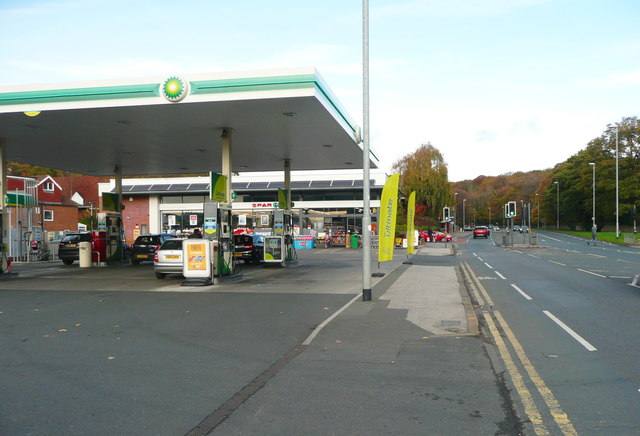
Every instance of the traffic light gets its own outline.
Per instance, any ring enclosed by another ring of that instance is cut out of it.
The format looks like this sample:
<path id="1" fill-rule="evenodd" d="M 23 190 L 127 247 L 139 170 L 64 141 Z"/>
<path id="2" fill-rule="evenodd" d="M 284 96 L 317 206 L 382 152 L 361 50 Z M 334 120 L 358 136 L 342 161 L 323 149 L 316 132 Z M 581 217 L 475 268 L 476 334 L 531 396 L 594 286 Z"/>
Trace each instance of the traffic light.
<path id="1" fill-rule="evenodd" d="M 450 221 L 450 209 L 448 206 L 444 206 L 446 207 L 443 207 L 443 220 L 446 221 Z"/>
<path id="2" fill-rule="evenodd" d="M 509 201 L 507 204 L 507 208 L 508 212 L 507 216 L 511 218 L 516 216 L 516 202 L 514 201 Z"/>

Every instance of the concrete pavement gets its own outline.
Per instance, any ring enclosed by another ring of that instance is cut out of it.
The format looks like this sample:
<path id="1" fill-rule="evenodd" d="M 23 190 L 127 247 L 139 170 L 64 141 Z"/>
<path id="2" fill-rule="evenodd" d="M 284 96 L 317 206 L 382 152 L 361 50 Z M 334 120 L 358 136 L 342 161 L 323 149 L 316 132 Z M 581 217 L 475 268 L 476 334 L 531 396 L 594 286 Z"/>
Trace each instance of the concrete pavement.
<path id="1" fill-rule="evenodd" d="M 426 244 L 411 259 L 412 265 L 401 265 L 374 288 L 374 301 L 368 302 L 356 301 L 323 329 L 304 352 L 300 353 L 263 388 L 250 398 L 212 432 L 216 435 L 441 435 L 520 434 L 520 429 L 511 407 L 504 381 L 496 371 L 489 356 L 493 351 L 478 334 L 476 319 L 456 267 L 456 260 L 450 244 Z"/>

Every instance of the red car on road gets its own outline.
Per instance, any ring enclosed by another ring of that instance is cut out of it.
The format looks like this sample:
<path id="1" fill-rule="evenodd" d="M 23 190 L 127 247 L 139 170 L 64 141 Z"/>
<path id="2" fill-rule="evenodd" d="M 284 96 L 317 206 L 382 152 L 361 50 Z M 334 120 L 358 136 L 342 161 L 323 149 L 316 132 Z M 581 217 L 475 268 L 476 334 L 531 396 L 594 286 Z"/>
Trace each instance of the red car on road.
<path id="1" fill-rule="evenodd" d="M 443 233 L 444 232 L 436 231 L 432 231 L 432 237 L 435 242 L 440 242 L 444 241 L 448 242 L 452 240 L 452 235 Z M 428 235 L 428 232 L 424 231 L 420 231 L 420 239 L 425 241 L 426 242 L 431 242 L 431 241 Z"/>
<path id="2" fill-rule="evenodd" d="M 490 233 L 489 229 L 485 226 L 476 226 L 473 231 L 473 238 L 475 239 L 479 237 L 481 237 L 488 238 Z"/>

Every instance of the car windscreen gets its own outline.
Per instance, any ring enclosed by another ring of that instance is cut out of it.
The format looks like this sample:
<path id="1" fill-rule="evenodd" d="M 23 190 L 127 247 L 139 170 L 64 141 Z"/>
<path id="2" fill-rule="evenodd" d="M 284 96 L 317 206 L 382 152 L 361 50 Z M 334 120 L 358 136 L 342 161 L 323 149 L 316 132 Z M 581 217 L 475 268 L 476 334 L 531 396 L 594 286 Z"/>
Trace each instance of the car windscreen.
<path id="1" fill-rule="evenodd" d="M 63 239 L 60 241 L 63 243 L 77 243 L 81 241 L 89 241 L 90 237 L 78 234 L 68 234 L 70 235 L 65 235 Z"/>
<path id="2" fill-rule="evenodd" d="M 137 245 L 155 245 L 157 240 L 158 239 L 154 236 L 140 236 L 135 240 L 134 244 Z"/>
<path id="3" fill-rule="evenodd" d="M 234 238 L 234 244 L 237 245 L 251 245 L 253 244 L 253 240 L 251 236 L 249 235 L 235 235 Z"/>
<path id="4" fill-rule="evenodd" d="M 183 240 L 179 239 L 181 240 L 166 240 L 162 245 L 160 249 L 163 250 L 181 250 L 182 248 Z"/>

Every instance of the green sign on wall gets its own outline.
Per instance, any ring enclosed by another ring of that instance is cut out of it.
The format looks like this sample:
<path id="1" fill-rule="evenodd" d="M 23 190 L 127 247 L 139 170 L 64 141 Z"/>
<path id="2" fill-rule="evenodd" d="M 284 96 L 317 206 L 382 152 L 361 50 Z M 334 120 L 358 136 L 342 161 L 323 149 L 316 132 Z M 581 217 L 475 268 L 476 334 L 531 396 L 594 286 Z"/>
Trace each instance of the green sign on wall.
<path id="1" fill-rule="evenodd" d="M 18 206 L 31 207 L 35 206 L 35 201 L 33 196 L 29 194 L 19 193 L 13 193 L 7 192 L 5 204 L 8 206 Z"/>

